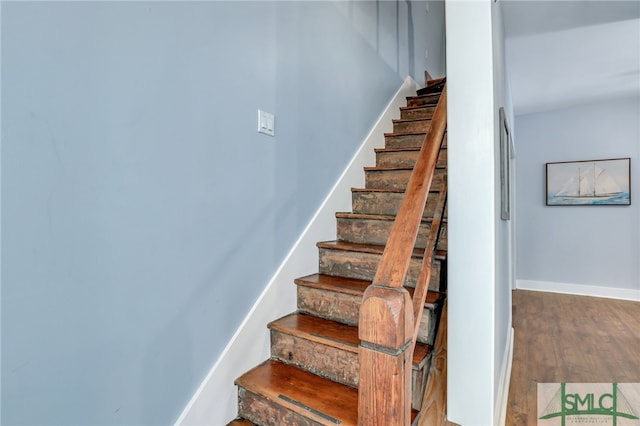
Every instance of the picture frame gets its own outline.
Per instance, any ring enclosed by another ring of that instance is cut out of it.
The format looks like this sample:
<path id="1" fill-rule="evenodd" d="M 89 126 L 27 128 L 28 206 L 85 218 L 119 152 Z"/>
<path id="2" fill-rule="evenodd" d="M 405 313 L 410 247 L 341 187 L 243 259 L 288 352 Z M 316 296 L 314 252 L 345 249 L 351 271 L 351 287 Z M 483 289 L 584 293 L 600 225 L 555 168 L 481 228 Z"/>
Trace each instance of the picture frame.
<path id="1" fill-rule="evenodd" d="M 500 177 L 501 199 L 501 220 L 510 220 L 511 216 L 510 206 L 511 204 L 511 148 L 511 134 L 509 126 L 503 106 L 499 109 L 500 131 Z"/>
<path id="2" fill-rule="evenodd" d="M 627 206 L 631 204 L 631 169 L 630 158 L 613 158 L 615 159 L 588 160 L 546 163 L 546 188 L 545 197 L 547 206 L 589 206 L 620 205 Z"/>

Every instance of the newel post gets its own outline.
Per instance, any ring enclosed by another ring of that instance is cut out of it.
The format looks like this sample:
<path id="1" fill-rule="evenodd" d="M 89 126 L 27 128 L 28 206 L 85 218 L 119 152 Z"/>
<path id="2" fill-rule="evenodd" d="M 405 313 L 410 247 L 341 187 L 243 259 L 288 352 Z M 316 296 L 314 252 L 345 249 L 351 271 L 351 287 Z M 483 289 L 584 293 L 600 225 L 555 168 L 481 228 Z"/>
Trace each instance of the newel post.
<path id="1" fill-rule="evenodd" d="M 370 285 L 365 292 L 360 310 L 359 335 L 361 342 L 359 349 L 360 368 L 358 421 L 360 426 L 409 426 L 411 421 L 411 373 L 412 341 L 414 324 L 412 302 L 409 294 L 404 287 L 387 287 L 379 285 Z"/>

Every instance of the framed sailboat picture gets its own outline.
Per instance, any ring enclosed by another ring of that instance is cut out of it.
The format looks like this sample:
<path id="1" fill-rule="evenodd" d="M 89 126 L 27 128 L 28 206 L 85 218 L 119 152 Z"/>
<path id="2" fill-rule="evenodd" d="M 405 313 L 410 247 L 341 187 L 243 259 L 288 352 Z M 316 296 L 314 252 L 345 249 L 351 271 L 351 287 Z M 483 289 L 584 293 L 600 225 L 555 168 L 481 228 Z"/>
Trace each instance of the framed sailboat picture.
<path id="1" fill-rule="evenodd" d="M 546 204 L 550 206 L 601 205 L 630 205 L 630 158 L 583 161 L 546 163 Z"/>

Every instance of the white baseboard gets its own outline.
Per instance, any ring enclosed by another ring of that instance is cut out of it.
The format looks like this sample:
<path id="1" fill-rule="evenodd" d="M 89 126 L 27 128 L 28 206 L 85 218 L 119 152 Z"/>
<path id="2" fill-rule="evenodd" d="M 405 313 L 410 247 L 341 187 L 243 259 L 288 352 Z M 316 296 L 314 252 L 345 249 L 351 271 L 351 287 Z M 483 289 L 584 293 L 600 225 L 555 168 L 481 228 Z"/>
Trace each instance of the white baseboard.
<path id="1" fill-rule="evenodd" d="M 630 289 L 607 287 L 578 284 L 529 280 L 516 280 L 516 289 L 549 292 L 577 295 L 597 297 L 619 299 L 625 300 L 640 301 L 640 289 Z"/>
<path id="2" fill-rule="evenodd" d="M 255 366 L 269 357 L 269 334 L 266 326 L 269 322 L 296 310 L 296 293 L 294 278 L 317 272 L 318 268 L 318 252 L 316 246 L 317 241 L 334 239 L 336 230 L 335 213 L 339 211 L 351 211 L 351 187 L 362 187 L 364 180 L 364 167 L 375 165 L 374 148 L 384 147 L 384 133 L 392 132 L 392 118 L 399 118 L 399 108 L 405 105 L 405 97 L 414 95 L 419 86 L 411 77 L 407 77 L 374 126 L 349 164 L 268 284 L 259 298 L 177 420 L 175 425 L 224 425 L 237 416 L 237 390 L 233 381 L 246 371 Z"/>
<path id="3" fill-rule="evenodd" d="M 497 396 L 499 399 L 496 403 L 494 415 L 494 420 L 498 426 L 505 426 L 509 392 L 513 355 L 514 333 L 512 326 L 509 330 L 509 334 L 507 337 L 507 344 L 505 349 L 498 388 Z"/>

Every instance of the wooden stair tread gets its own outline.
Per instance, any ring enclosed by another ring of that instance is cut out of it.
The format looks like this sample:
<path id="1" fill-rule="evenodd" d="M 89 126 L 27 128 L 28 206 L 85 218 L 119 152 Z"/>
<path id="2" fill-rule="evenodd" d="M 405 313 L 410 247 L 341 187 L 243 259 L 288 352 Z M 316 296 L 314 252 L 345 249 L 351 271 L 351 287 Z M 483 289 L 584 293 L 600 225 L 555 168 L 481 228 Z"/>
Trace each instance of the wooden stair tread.
<path id="1" fill-rule="evenodd" d="M 336 212 L 335 214 L 336 218 L 348 219 L 383 220 L 391 221 L 395 221 L 396 217 L 395 215 L 390 215 L 368 214 L 363 213 L 341 212 Z M 431 223 L 433 219 L 432 217 L 424 217 L 423 215 L 421 222 L 424 223 Z M 444 217 L 441 221 L 443 223 L 447 223 L 449 218 Z"/>
<path id="2" fill-rule="evenodd" d="M 360 342 L 357 326 L 352 326 L 315 316 L 298 313 L 292 313 L 268 324 L 269 329 L 276 330 L 285 333 L 305 338 L 305 339 L 330 346 L 336 347 L 342 350 L 357 353 Z M 413 368 L 416 369 L 420 368 L 426 360 L 431 351 L 431 346 L 420 343 L 417 343 L 413 355 Z"/>
<path id="3" fill-rule="evenodd" d="M 400 132 L 398 133 L 394 132 L 388 133 L 384 133 L 384 136 L 387 137 L 406 136 L 415 135 L 425 135 L 425 138 L 428 132 L 426 131 L 421 131 L 415 132 Z"/>
<path id="4" fill-rule="evenodd" d="M 396 189 L 390 188 L 354 188 L 350 188 L 352 192 L 364 192 L 385 193 L 405 193 L 405 190 Z M 433 189 L 428 192 L 432 193 L 438 193 L 441 191 Z"/>
<path id="5" fill-rule="evenodd" d="M 394 119 L 393 118 L 392 123 L 406 123 L 415 122 L 432 121 L 432 119 L 430 118 L 401 118 L 399 119 Z M 412 134 L 415 133 L 421 133 L 419 132 L 412 132 Z M 406 133 L 401 133 L 404 134 L 408 134 Z"/>
<path id="6" fill-rule="evenodd" d="M 316 247 L 337 250 L 360 252 L 375 254 L 382 254 L 384 250 L 384 245 L 361 243 L 356 243 L 334 240 L 332 241 L 318 242 Z M 424 251 L 423 249 L 413 249 L 413 257 L 422 258 Z"/>
<path id="7" fill-rule="evenodd" d="M 427 105 L 409 106 L 403 106 L 399 108 L 401 112 L 402 111 L 410 111 L 414 110 L 423 109 L 427 108 L 435 110 L 436 105 L 432 105 L 428 104 Z"/>
<path id="8" fill-rule="evenodd" d="M 272 322 L 268 324 L 269 329 L 275 330 L 299 336 L 303 336 L 309 340 L 321 343 L 326 343 L 330 341 L 331 345 L 346 351 L 357 353 L 360 342 L 357 327 L 344 324 L 314 316 L 297 313 L 293 313 Z"/>
<path id="9" fill-rule="evenodd" d="M 418 152 L 422 149 L 419 147 L 401 147 L 399 148 L 376 148 L 374 149 L 375 153 L 385 153 L 404 152 Z"/>
<path id="10" fill-rule="evenodd" d="M 335 213 L 336 218 L 351 219 L 361 219 L 378 220 L 395 221 L 396 217 L 395 215 L 389 215 L 367 214 L 362 213 L 340 212 Z M 422 220 L 423 223 L 430 223 L 432 220 L 432 218 L 423 217 Z"/>
<path id="11" fill-rule="evenodd" d="M 366 288 L 371 284 L 371 281 L 345 277 L 327 275 L 318 273 L 295 279 L 295 284 L 320 289 L 333 291 L 356 296 L 361 296 Z"/>
<path id="12" fill-rule="evenodd" d="M 434 107 L 436 105 L 439 99 L 440 95 L 440 93 L 430 93 L 428 94 L 424 94 L 422 95 L 418 94 L 414 96 L 410 96 L 406 97 L 407 102 L 409 102 L 413 100 L 423 100 L 427 99 L 428 101 L 433 102 Z"/>
<path id="13" fill-rule="evenodd" d="M 439 77 L 441 78 L 430 79 L 428 80 L 426 85 L 427 87 L 431 86 L 436 85 L 442 82 L 447 78 L 445 77 Z"/>
<path id="14" fill-rule="evenodd" d="M 268 360 L 248 372 L 236 380 L 236 384 L 254 393 L 296 412 L 301 413 L 322 424 L 327 424 L 328 419 L 340 420 L 342 425 L 357 425 L 358 390 L 321 377 L 292 366 L 273 360 Z"/>
<path id="15" fill-rule="evenodd" d="M 369 214 L 365 213 L 340 212 L 336 212 L 334 216 L 338 219 L 363 220 L 395 221 L 396 217 L 395 215 Z M 428 224 L 432 222 L 433 218 L 428 216 L 423 216 L 421 220 L 422 224 Z M 448 217 L 441 218 L 441 223 L 446 224 L 448 221 Z"/>
<path id="16" fill-rule="evenodd" d="M 295 284 L 320 289 L 357 296 L 362 296 L 366 288 L 371 285 L 371 281 L 316 273 L 296 279 Z M 429 290 L 425 300 L 425 306 L 431 307 L 443 297 L 443 294 L 437 291 Z M 415 289 L 411 287 L 404 287 L 409 291 L 412 297 Z"/>
<path id="17" fill-rule="evenodd" d="M 413 170 L 414 167 L 410 166 L 372 166 L 368 167 L 364 167 L 365 172 L 368 171 L 400 171 Z M 435 170 L 446 170 L 446 167 L 441 167 L 436 164 Z"/>
<path id="18" fill-rule="evenodd" d="M 356 426 L 358 422 L 358 390 L 321 377 L 289 365 L 273 360 L 268 360 L 251 370 L 236 380 L 235 384 L 298 413 L 302 413 L 320 424 L 340 424 L 344 426 Z M 412 424 L 418 415 L 418 411 L 412 409 Z"/>
<path id="19" fill-rule="evenodd" d="M 297 368 L 274 360 L 268 360 L 249 371 L 236 380 L 235 384 L 253 393 L 296 412 L 304 415 L 320 424 L 330 425 L 339 424 L 343 426 L 356 426 L 358 422 L 358 390 Z M 419 412 L 411 408 L 411 424 L 415 424 Z"/>
<path id="20" fill-rule="evenodd" d="M 360 243 L 356 243 L 335 240 L 329 241 L 319 242 L 315 245 L 319 248 L 348 251 L 361 252 L 375 254 L 382 254 L 385 246 L 383 245 Z M 434 254 L 434 259 L 443 260 L 446 256 L 446 251 L 442 250 L 437 250 Z M 424 249 L 415 248 L 413 251 L 412 257 L 418 258 L 422 258 L 424 253 Z"/>

